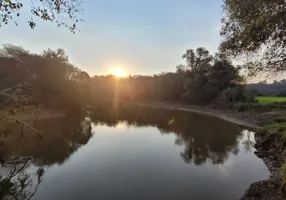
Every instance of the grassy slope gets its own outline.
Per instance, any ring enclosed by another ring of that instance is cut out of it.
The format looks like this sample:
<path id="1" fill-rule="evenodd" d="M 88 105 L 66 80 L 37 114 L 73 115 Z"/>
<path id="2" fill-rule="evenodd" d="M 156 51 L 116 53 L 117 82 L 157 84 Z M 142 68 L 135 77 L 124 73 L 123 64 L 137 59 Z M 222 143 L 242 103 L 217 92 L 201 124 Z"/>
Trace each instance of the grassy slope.
<path id="1" fill-rule="evenodd" d="M 265 104 L 279 102 L 286 102 L 286 97 L 281 97 L 269 96 L 265 96 L 263 97 L 260 96 L 256 97 L 256 98 L 260 104 Z"/>

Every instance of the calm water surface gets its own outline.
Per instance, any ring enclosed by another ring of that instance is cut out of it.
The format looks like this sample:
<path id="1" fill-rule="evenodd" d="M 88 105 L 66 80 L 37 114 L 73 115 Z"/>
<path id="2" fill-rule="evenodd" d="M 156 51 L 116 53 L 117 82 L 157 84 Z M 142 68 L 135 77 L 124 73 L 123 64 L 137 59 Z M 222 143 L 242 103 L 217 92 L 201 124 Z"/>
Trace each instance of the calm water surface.
<path id="1" fill-rule="evenodd" d="M 60 200 L 91 199 L 107 200 L 124 199 L 172 199 L 176 200 L 195 199 L 201 200 L 208 199 L 216 199 L 220 200 L 239 199 L 252 182 L 268 178 L 269 173 L 263 162 L 253 154 L 254 150 L 253 146 L 254 142 L 253 132 L 240 126 L 215 118 L 192 113 L 146 108 L 132 107 L 130 108 L 122 108 L 116 111 L 111 110 L 94 110 L 89 116 L 83 115 L 67 116 L 63 118 L 34 121 L 33 125 L 44 133 L 44 139 L 40 141 L 28 135 L 18 142 L 9 142 L 8 147 L 13 154 L 19 156 L 33 156 L 33 163 L 24 171 L 31 176 L 29 191 L 37 190 L 32 199 L 37 200 Z M 36 187 L 37 178 L 35 174 L 39 167 L 45 168 L 45 173 L 41 183 Z"/>

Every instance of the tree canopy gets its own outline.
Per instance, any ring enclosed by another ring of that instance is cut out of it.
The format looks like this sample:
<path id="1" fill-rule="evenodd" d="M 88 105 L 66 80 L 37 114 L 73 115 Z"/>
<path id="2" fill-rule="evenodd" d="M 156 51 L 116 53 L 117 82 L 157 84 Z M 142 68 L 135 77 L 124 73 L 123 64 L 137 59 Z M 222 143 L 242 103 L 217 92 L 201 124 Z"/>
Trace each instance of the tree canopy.
<path id="1" fill-rule="evenodd" d="M 284 0 L 224 0 L 224 6 L 223 6 L 225 14 L 222 20 L 222 25 L 221 34 L 224 39 L 220 46 L 221 55 L 229 57 L 245 56 L 245 66 L 254 74 L 262 71 L 267 72 L 272 72 L 276 73 L 285 72 L 286 68 L 286 4 Z"/>
<path id="2" fill-rule="evenodd" d="M 52 50 L 50 49 L 46 50 L 41 54 L 33 54 L 21 47 L 8 44 L 10 45 L 4 45 L 2 49 L 0 49 L 0 77 L 2 77 L 0 84 L 0 90 L 21 85 L 22 86 L 26 86 L 40 94 L 40 96 L 32 100 L 41 104 L 62 109 L 67 108 L 80 108 L 88 103 L 84 101 L 87 100 L 88 93 L 89 75 L 74 66 L 68 61 L 68 57 L 63 49 Z M 23 96 L 32 97 L 30 93 Z"/>
<path id="3" fill-rule="evenodd" d="M 82 20 L 80 16 L 82 10 L 81 6 L 83 2 L 80 0 L 32 0 L 30 5 L 28 5 L 27 1 L 21 0 L 0 0 L 0 26 L 13 22 L 18 25 L 16 18 L 21 16 L 21 12 L 23 9 L 23 7 L 30 6 L 31 19 L 28 22 L 29 26 L 33 29 L 36 27 L 36 23 L 35 19 L 37 18 L 41 19 L 45 21 L 49 21 L 54 23 L 58 26 L 63 26 L 67 28 L 74 33 L 76 29 L 76 25 Z"/>

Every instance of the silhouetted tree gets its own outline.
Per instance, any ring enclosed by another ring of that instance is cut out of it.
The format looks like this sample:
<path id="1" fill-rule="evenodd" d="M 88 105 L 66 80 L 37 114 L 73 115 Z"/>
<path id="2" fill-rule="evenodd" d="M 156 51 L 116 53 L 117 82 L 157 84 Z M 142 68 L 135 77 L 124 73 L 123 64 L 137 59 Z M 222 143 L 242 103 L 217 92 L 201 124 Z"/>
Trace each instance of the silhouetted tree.
<path id="1" fill-rule="evenodd" d="M 30 9 L 31 15 L 31 20 L 27 22 L 32 29 L 36 28 L 36 24 L 35 17 L 45 21 L 49 21 L 54 23 L 58 26 L 63 26 L 67 28 L 74 33 L 76 29 L 76 25 L 82 20 L 80 16 L 82 10 L 81 6 L 83 2 L 80 0 L 32 0 Z M 0 27 L 9 23 L 13 22 L 18 25 L 16 17 L 21 17 L 21 12 L 23 8 L 28 6 L 28 2 L 21 0 L 0 0 Z"/>

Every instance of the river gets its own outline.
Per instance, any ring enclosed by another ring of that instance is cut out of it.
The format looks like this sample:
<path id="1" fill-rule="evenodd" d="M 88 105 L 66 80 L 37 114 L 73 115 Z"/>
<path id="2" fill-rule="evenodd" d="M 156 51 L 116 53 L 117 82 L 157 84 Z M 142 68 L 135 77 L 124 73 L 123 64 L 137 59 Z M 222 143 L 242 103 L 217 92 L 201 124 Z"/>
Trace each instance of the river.
<path id="1" fill-rule="evenodd" d="M 220 200 L 239 199 L 252 182 L 266 179 L 269 173 L 262 160 L 254 155 L 254 133 L 247 128 L 216 118 L 188 112 L 131 106 L 115 110 L 111 109 L 96 109 L 86 114 L 69 115 L 59 118 L 33 121 L 32 125 L 43 133 L 43 139 L 39 140 L 31 134 L 24 135 L 20 140 L 7 142 L 7 150 L 15 156 L 31 156 L 34 160 L 24 169 L 22 174 L 28 175 L 30 181 L 26 188 L 19 192 L 34 200 L 56 200 L 97 199 L 101 200 L 134 199 L 151 199 L 178 200 L 193 199 L 206 200 L 210 199 Z M 38 168 L 44 169 L 44 173 L 39 180 L 36 174 Z"/>

